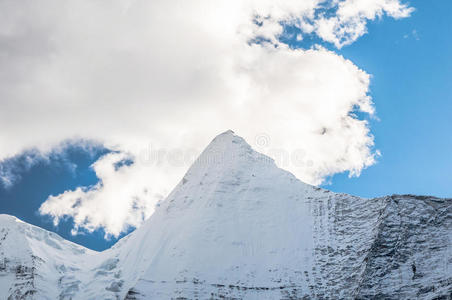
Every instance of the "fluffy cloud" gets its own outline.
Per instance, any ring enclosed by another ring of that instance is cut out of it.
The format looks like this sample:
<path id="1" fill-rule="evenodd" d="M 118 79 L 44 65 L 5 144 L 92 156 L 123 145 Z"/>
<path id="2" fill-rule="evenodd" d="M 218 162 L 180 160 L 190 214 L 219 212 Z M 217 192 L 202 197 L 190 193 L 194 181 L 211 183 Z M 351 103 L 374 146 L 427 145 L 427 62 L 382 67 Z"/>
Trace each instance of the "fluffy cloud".
<path id="1" fill-rule="evenodd" d="M 344 1 L 336 1 L 337 9 L 336 14 L 331 17 L 321 17 L 316 20 L 314 28 L 317 34 L 324 40 L 335 44 L 336 47 L 341 48 L 342 46 L 350 44 L 366 33 L 366 25 L 368 20 L 373 20 L 378 17 L 380 18 L 385 14 L 396 19 L 408 17 L 414 10 L 413 8 L 396 0 L 346 0 Z"/>
<path id="2" fill-rule="evenodd" d="M 288 169 L 301 179 L 312 184 L 319 184 L 326 176 L 345 171 L 357 176 L 362 169 L 374 163 L 373 140 L 366 122 L 354 117 L 355 110 L 374 114 L 374 107 L 369 95 L 369 75 L 348 60 L 320 46 L 312 49 L 294 49 L 278 40 L 286 23 L 299 28 L 301 35 L 314 34 L 338 47 L 352 42 L 365 32 L 366 22 L 384 14 L 397 18 L 409 16 L 411 9 L 397 0 L 323 1 L 319 0 L 163 1 L 45 1 L 41 2 L 6 0 L 0 3 L 0 126 L 4 129 L 0 135 L 0 160 L 17 154 L 32 146 L 47 152 L 62 140 L 81 137 L 98 141 L 114 151 L 100 159 L 93 166 L 100 180 L 95 187 L 83 187 L 48 198 L 41 208 L 41 213 L 53 216 L 56 224 L 64 216 L 73 216 L 76 226 L 74 233 L 81 227 L 91 231 L 102 226 L 108 234 L 117 235 L 129 226 L 137 226 L 152 214 L 155 203 L 170 191 L 192 161 L 216 134 L 229 129 L 236 131 L 259 150 L 273 156 L 281 167 Z M 124 158 L 133 158 L 134 164 L 117 167 Z"/>
<path id="3" fill-rule="evenodd" d="M 163 198 L 163 195 L 153 194 L 145 187 L 149 185 L 149 178 L 145 172 L 142 177 L 135 173 L 134 176 L 130 176 L 130 172 L 126 166 L 118 167 L 118 163 L 129 158 L 125 153 L 109 153 L 93 165 L 96 175 L 103 180 L 91 188 L 84 187 L 80 187 L 72 191 L 68 191 L 62 194 L 55 196 L 51 196 L 42 205 L 40 209 L 41 213 L 56 216 L 54 220 L 55 225 L 58 224 L 60 216 L 68 215 L 73 217 L 75 226 L 72 232 L 77 233 L 81 227 L 91 232 L 99 227 L 106 228 L 107 235 L 112 234 L 117 235 L 129 226 L 138 227 L 141 222 L 149 217 L 153 211 L 153 206 L 155 199 Z M 153 181 L 153 185 L 159 182 Z"/>

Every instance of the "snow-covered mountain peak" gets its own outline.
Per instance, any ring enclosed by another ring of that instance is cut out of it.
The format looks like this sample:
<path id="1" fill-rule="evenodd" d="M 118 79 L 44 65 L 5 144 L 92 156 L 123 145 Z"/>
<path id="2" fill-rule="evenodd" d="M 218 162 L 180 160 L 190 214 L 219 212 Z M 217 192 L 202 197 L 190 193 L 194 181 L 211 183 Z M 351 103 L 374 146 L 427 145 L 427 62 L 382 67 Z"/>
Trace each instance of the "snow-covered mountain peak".
<path id="1" fill-rule="evenodd" d="M 264 163 L 274 163 L 272 159 L 264 155 L 253 150 L 251 146 L 241 137 L 235 134 L 231 129 L 214 138 L 201 154 L 187 173 L 189 174 L 194 173 L 196 169 L 200 168 L 202 169 L 211 168 L 221 168 L 223 171 L 238 167 L 240 163 L 243 163 L 247 160 L 260 160 Z"/>
<path id="2" fill-rule="evenodd" d="M 85 261 L 98 253 L 66 240 L 54 233 L 24 222 L 15 217 L 7 215 L 0 215 L 0 299 L 34 299 L 33 295 L 37 294 L 39 299 L 54 299 L 58 296 L 62 299 L 69 299 L 75 296 L 75 293 L 83 283 L 77 277 L 83 277 L 83 271 L 86 267 Z"/>
<path id="3" fill-rule="evenodd" d="M 121 240 L 112 248 L 103 252 L 90 251 L 66 241 L 54 234 L 25 223 L 21 223 L 14 217 L 0 215 L 0 278 L 0 298 L 31 299 L 35 295 L 40 299 L 304 299 L 350 299 L 387 298 L 410 299 L 416 298 L 431 299 L 451 296 L 452 286 L 452 258 L 451 247 L 452 209 L 451 200 L 407 195 L 365 199 L 344 194 L 338 194 L 303 183 L 290 173 L 277 167 L 272 159 L 253 150 L 249 144 L 230 130 L 214 138 L 173 191 L 157 208 L 154 214 L 137 230 Z"/>
<path id="4" fill-rule="evenodd" d="M 248 190 L 249 194 L 267 191 L 276 185 L 281 192 L 289 186 L 304 193 L 317 193 L 320 189 L 305 184 L 297 179 L 290 173 L 277 167 L 273 159 L 256 151 L 241 137 L 236 135 L 233 131 L 229 130 L 215 137 L 189 169 L 181 181 L 162 205 L 169 210 L 175 206 L 186 207 L 195 201 L 199 204 L 203 201 L 209 201 L 207 195 L 214 194 L 210 197 L 220 201 L 227 201 L 238 198 L 234 196 Z M 247 201 L 248 197 L 241 200 Z M 186 201 L 189 197 L 192 201 Z"/>

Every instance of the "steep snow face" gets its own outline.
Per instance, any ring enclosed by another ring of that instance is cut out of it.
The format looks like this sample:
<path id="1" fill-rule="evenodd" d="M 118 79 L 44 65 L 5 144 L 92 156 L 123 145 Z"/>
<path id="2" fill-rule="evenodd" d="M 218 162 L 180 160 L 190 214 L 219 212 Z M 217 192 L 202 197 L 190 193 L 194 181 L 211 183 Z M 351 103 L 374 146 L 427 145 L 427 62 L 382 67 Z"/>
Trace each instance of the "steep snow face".
<path id="1" fill-rule="evenodd" d="M 40 299 L 222 299 L 299 299 L 303 298 L 362 299 L 377 297 L 418 298 L 452 297 L 452 252 L 451 248 L 452 210 L 451 200 L 428 197 L 398 196 L 364 199 L 344 194 L 337 194 L 302 183 L 291 174 L 276 167 L 271 159 L 254 151 L 243 139 L 229 131 L 216 137 L 201 155 L 167 199 L 158 206 L 153 216 L 140 228 L 120 241 L 110 249 L 100 253 L 90 251 L 66 241 L 56 235 L 6 216 L 0 219 L 0 298 L 30 298 L 34 294 Z M 26 272 L 19 271 L 21 266 L 26 266 Z"/>
<path id="2" fill-rule="evenodd" d="M 124 243 L 119 261 L 124 261 L 124 274 L 134 274 L 132 279 L 126 282 L 136 282 L 128 298 L 143 299 L 188 298 L 296 299 L 304 297 L 317 298 L 358 298 L 366 293 L 363 287 L 369 280 L 369 260 L 375 252 L 385 224 L 389 221 L 388 208 L 393 207 L 393 198 L 363 199 L 347 195 L 333 193 L 304 184 L 289 173 L 277 168 L 271 159 L 254 151 L 243 139 L 228 131 L 215 139 L 207 148 L 172 193 L 148 222 Z M 441 244 L 432 243 L 432 247 L 439 247 L 437 255 L 444 257 L 450 255 L 447 236 L 450 232 L 450 218 L 437 225 L 447 233 Z M 411 296 L 415 295 L 423 285 L 419 283 L 398 282 L 402 286 L 410 286 Z M 444 281 L 450 278 L 451 272 L 440 272 Z M 424 205 L 414 201 L 411 205 L 415 206 Z M 368 292 L 378 295 L 379 289 Z M 383 267 L 379 264 L 374 266 L 375 270 Z M 388 280 L 384 285 L 390 288 L 391 284 Z M 445 205 L 450 211 L 450 200 Z M 445 286 L 450 288 L 450 281 Z"/>

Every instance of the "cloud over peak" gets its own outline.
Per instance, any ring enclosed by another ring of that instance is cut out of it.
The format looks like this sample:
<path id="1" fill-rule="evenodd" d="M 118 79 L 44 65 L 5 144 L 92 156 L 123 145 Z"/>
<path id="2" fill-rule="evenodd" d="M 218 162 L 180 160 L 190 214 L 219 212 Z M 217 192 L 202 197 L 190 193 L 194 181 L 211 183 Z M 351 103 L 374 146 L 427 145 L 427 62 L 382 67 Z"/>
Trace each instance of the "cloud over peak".
<path id="1" fill-rule="evenodd" d="M 10 1 L 0 3 L 0 102 L 0 126 L 5 129 L 0 136 L 0 160 L 15 155 L 28 148 L 35 147 L 46 151 L 65 139 L 79 137 L 99 141 L 114 152 L 104 156 L 92 166 L 100 180 L 98 186 L 81 188 L 51 197 L 41 206 L 41 213 L 52 215 L 56 223 L 64 216 L 73 217 L 77 228 L 92 230 L 103 226 L 107 234 L 117 235 L 128 226 L 137 226 L 152 213 L 154 204 L 171 189 L 211 138 L 228 128 L 233 129 L 257 149 L 274 157 L 277 163 L 308 183 L 319 184 L 326 176 L 347 171 L 354 175 L 374 163 L 373 139 L 367 122 L 352 115 L 357 111 L 374 114 L 374 106 L 369 95 L 369 75 L 345 58 L 320 46 L 309 49 L 294 49 L 280 40 L 286 23 L 295 26 L 301 36 L 314 35 L 339 47 L 349 44 L 365 33 L 367 21 L 385 15 L 396 18 L 407 17 L 413 10 L 398 0 L 271 1 L 267 0 L 215 1 L 207 0 L 185 1 L 112 1 L 108 2 L 76 1 Z M 135 163 L 118 168 L 112 167 L 125 157 L 133 159 Z"/>

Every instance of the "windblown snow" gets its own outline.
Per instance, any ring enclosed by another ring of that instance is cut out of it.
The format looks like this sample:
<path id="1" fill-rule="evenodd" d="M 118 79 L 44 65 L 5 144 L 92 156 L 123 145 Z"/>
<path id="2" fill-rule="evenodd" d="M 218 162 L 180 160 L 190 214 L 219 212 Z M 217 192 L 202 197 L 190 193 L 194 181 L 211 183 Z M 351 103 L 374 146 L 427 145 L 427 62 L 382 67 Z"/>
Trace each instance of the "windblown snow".
<path id="1" fill-rule="evenodd" d="M 95 252 L 67 241 L 55 234 L 23 222 L 11 216 L 0 214 L 0 299 L 300 299 L 452 299 L 452 200 L 406 195 L 367 199 L 332 192 L 305 184 L 288 172 L 278 168 L 270 158 L 254 151 L 243 139 L 229 131 L 216 137 L 201 155 L 166 200 L 159 204 L 156 211 L 144 225 L 104 252 Z"/>

